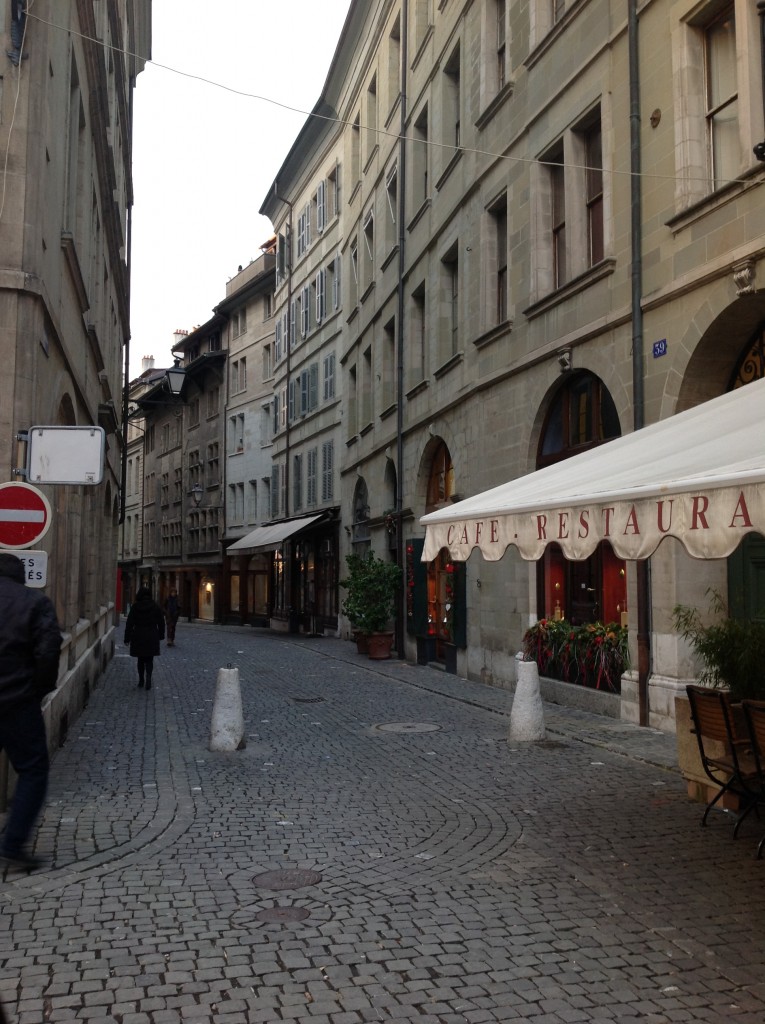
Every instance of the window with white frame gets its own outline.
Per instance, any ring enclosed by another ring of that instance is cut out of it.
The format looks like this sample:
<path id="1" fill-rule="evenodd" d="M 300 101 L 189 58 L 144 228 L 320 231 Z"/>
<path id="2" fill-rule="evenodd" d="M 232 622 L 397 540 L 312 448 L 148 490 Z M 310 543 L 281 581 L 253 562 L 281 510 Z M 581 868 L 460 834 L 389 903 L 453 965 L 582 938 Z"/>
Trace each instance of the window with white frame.
<path id="1" fill-rule="evenodd" d="M 389 408 L 396 402 L 396 349 L 395 318 L 391 318 L 385 325 L 383 329 L 382 354 L 382 410 Z"/>
<path id="2" fill-rule="evenodd" d="M 283 357 L 284 353 L 284 347 L 281 316 L 276 320 L 275 327 L 274 354 L 274 361 L 275 365 L 278 365 Z"/>
<path id="3" fill-rule="evenodd" d="M 353 238 L 350 243 L 349 252 L 350 257 L 349 262 L 350 267 L 349 274 L 349 304 L 352 309 L 356 307 L 358 303 L 359 285 L 359 271 L 358 248 L 358 242 L 357 238 Z"/>
<path id="4" fill-rule="evenodd" d="M 341 282 L 342 280 L 341 276 L 342 268 L 341 255 L 339 252 L 335 255 L 334 264 L 334 268 L 331 293 L 332 297 L 333 309 L 336 310 L 340 309 L 342 302 Z"/>
<path id="5" fill-rule="evenodd" d="M 316 208 L 316 225 L 318 234 L 324 231 L 327 219 L 327 193 L 326 182 L 323 178 L 318 185 L 315 198 Z"/>
<path id="6" fill-rule="evenodd" d="M 363 230 L 364 246 L 363 253 L 364 257 L 363 270 L 361 276 L 364 288 L 374 280 L 374 255 L 375 247 L 374 214 L 372 210 L 368 210 L 363 222 Z"/>
<path id="7" fill-rule="evenodd" d="M 391 252 L 398 242 L 397 230 L 398 212 L 398 171 L 396 163 L 386 174 L 385 203 L 386 208 L 383 219 L 384 227 L 384 250 L 386 255 Z"/>
<path id="8" fill-rule="evenodd" d="M 340 164 L 336 162 L 333 168 L 327 173 L 327 179 L 328 216 L 332 219 L 338 216 L 340 211 Z"/>
<path id="9" fill-rule="evenodd" d="M 426 341 L 427 337 L 426 298 L 425 285 L 423 281 L 411 294 L 410 315 L 410 344 L 408 348 L 408 382 L 410 387 L 418 384 L 426 378 L 427 350 Z"/>
<path id="10" fill-rule="evenodd" d="M 315 306 L 315 318 L 317 326 L 324 320 L 326 313 L 326 273 L 324 269 L 320 269 L 317 274 L 314 280 Z"/>
<path id="11" fill-rule="evenodd" d="M 310 290 L 308 285 L 304 285 L 300 292 L 300 330 L 301 338 L 306 338 L 310 330 Z"/>
<path id="12" fill-rule="evenodd" d="M 281 429 L 286 428 L 287 414 L 287 386 L 285 385 L 281 390 L 279 396 L 279 408 L 280 412 L 279 421 L 279 425 Z"/>
<path id="13" fill-rule="evenodd" d="M 489 327 L 504 323 L 508 318 L 508 225 L 507 196 L 504 192 L 489 208 L 490 233 L 486 255 L 488 261 L 486 279 L 489 285 L 488 296 L 488 313 L 485 326 Z"/>
<path id="14" fill-rule="evenodd" d="M 288 341 L 290 353 L 295 348 L 297 335 L 297 315 L 298 299 L 292 299 L 290 303 L 289 314 L 289 320 L 288 333 L 284 335 Z M 287 347 L 285 342 L 285 352 Z"/>
<path id="15" fill-rule="evenodd" d="M 739 179 L 755 164 L 751 148 L 764 138 L 762 102 L 741 102 L 741 98 L 762 95 L 760 48 L 760 18 L 757 5 L 744 0 L 722 3 L 718 0 L 692 6 L 687 17 L 679 21 L 673 30 L 673 80 L 676 109 L 683 114 L 675 119 L 676 195 L 679 208 L 684 208 Z M 687 96 L 700 97 L 702 105 L 688 103 Z"/>
<path id="16" fill-rule="evenodd" d="M 272 355 L 273 357 L 272 346 L 269 344 L 264 344 L 262 350 L 262 369 L 263 379 L 267 380 L 272 376 L 273 370 Z"/>

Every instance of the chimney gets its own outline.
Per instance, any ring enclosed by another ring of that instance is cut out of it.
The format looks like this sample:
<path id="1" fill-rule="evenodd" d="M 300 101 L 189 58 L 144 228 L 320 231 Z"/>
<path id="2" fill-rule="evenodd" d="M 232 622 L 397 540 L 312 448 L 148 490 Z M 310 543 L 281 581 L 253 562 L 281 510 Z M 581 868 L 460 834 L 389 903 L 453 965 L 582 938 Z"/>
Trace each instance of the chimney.
<path id="1" fill-rule="evenodd" d="M 142 374 L 154 368 L 155 360 L 153 355 L 149 355 L 147 356 L 143 356 L 142 361 Z"/>
<path id="2" fill-rule="evenodd" d="M 188 337 L 189 331 L 184 329 L 176 329 L 173 334 L 173 340 L 171 350 L 172 352 L 177 347 Z"/>

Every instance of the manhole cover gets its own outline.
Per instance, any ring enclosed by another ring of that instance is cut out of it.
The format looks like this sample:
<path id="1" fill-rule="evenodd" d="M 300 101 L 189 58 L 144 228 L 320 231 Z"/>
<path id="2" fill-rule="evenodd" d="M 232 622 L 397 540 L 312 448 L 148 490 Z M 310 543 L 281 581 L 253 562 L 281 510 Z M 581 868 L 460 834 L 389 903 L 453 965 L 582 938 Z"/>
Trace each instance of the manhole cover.
<path id="1" fill-rule="evenodd" d="M 285 890 L 314 885 L 322 880 L 322 875 L 315 871 L 296 869 L 284 869 L 264 872 L 253 878 L 254 884 L 262 888 L 277 890 Z"/>
<path id="2" fill-rule="evenodd" d="M 255 915 L 255 919 L 262 922 L 285 922 L 300 921 L 305 919 L 310 916 L 310 912 L 307 908 L 279 906 L 271 907 L 260 911 Z"/>
<path id="3" fill-rule="evenodd" d="M 400 723 L 390 723 L 374 726 L 376 730 L 381 732 L 402 733 L 422 733 L 440 731 L 440 726 L 430 723 L 404 722 Z"/>

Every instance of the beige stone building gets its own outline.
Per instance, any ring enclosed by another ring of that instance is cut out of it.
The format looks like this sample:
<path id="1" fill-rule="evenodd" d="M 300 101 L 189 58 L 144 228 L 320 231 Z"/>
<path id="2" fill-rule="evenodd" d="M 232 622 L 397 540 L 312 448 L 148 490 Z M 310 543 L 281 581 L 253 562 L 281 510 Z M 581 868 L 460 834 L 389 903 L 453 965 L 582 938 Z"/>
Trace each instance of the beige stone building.
<path id="1" fill-rule="evenodd" d="M 474 553 L 463 567 L 442 556 L 423 567 L 420 516 L 687 408 L 765 373 L 763 274 L 763 165 L 752 151 L 763 139 L 762 40 L 756 4 L 688 0 L 528 2 L 437 0 L 353 2 L 322 93 L 263 205 L 279 236 L 276 305 L 283 332 L 277 360 L 275 460 L 287 485 L 278 510 L 289 518 L 301 510 L 293 498 L 310 451 L 331 439 L 335 451 L 332 499 L 339 506 L 339 562 L 352 549 L 389 552 L 407 567 L 398 634 L 403 653 L 500 686 L 511 684 L 524 629 L 544 615 L 628 623 L 633 665 L 618 694 L 553 683 L 556 699 L 592 701 L 606 712 L 672 729 L 673 697 L 695 670 L 672 628 L 672 609 L 677 602 L 697 602 L 709 585 L 728 593 L 736 613 L 751 612 L 762 589 L 762 538 L 752 536 L 729 561 L 696 562 L 674 540 L 665 541 L 651 560 L 647 575 L 648 633 L 639 653 L 636 639 L 637 569 L 618 560 L 606 543 L 587 562 L 567 562 L 552 545 L 538 563 L 523 562 L 513 547 L 495 564 Z M 312 362 L 321 370 L 330 354 L 335 360 L 332 399 L 320 388 L 316 407 L 291 406 L 290 393 Z"/>
<path id="2" fill-rule="evenodd" d="M 129 336 L 132 92 L 151 46 L 151 0 L 61 4 L 42 0 L 32 5 L 0 2 L 3 65 L 0 74 L 0 147 L 3 153 L 0 195 L 0 419 L 0 480 L 13 481 L 24 464 L 23 448 L 14 439 L 33 425 L 102 426 L 107 440 L 103 480 L 96 485 L 41 485 L 52 507 L 51 527 L 39 545 L 48 555 L 46 591 L 54 601 L 64 635 L 58 691 L 45 703 L 52 745 L 62 740 L 113 653 L 116 610 L 118 524 L 122 513 L 123 379 Z"/>

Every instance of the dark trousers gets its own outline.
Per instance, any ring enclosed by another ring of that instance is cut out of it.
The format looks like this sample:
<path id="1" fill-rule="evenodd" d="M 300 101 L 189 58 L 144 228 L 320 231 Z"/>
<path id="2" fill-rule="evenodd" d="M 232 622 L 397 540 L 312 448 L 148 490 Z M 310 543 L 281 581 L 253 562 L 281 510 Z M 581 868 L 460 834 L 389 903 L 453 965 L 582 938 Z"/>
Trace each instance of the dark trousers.
<path id="1" fill-rule="evenodd" d="M 145 680 L 151 682 L 153 670 L 153 656 L 139 657 L 137 659 L 137 665 L 139 678 L 140 682 Z"/>
<path id="2" fill-rule="evenodd" d="M 175 637 L 177 619 L 166 618 L 166 639 L 168 643 L 174 643 Z"/>
<path id="3" fill-rule="evenodd" d="M 47 789 L 49 762 L 45 725 L 39 703 L 35 701 L 0 710 L 0 748 L 6 752 L 12 766 L 18 777 L 13 798 L 0 847 L 6 854 L 15 854 L 21 851 L 29 836 L 44 802 Z"/>

